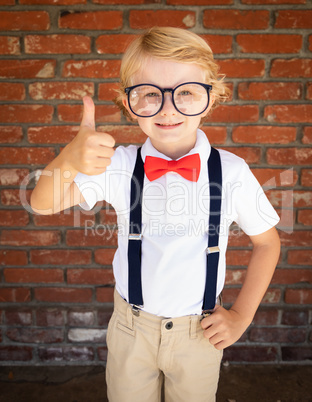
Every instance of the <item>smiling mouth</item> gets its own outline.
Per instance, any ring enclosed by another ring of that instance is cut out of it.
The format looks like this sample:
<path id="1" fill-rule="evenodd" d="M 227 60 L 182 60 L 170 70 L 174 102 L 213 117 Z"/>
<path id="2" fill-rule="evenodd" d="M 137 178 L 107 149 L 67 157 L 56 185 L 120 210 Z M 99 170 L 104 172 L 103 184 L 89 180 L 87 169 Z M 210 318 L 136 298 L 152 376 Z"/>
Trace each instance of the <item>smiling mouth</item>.
<path id="1" fill-rule="evenodd" d="M 156 123 L 157 126 L 166 127 L 174 127 L 178 126 L 182 124 L 181 122 L 177 123 Z"/>

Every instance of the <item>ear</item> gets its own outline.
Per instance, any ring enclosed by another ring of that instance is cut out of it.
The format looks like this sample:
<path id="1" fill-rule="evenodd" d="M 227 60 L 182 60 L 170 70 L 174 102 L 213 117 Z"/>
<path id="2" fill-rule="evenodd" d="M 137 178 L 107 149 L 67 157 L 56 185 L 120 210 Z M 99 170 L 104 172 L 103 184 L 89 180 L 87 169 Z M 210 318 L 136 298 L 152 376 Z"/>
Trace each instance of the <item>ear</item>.
<path id="1" fill-rule="evenodd" d="M 128 103 L 128 99 L 125 97 L 123 97 L 122 101 L 123 105 L 126 109 L 128 112 L 130 116 L 133 120 L 137 120 L 137 117 L 131 110 Z"/>

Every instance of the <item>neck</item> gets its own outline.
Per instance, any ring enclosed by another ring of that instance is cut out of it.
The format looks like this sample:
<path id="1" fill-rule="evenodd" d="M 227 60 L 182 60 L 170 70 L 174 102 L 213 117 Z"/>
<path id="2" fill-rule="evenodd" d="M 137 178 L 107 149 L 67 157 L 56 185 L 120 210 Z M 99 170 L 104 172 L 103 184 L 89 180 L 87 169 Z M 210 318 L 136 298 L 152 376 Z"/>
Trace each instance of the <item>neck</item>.
<path id="1" fill-rule="evenodd" d="M 151 142 L 155 149 L 164 155 L 168 157 L 173 160 L 176 160 L 182 157 L 190 152 L 194 147 L 196 142 L 196 137 L 195 140 L 190 143 L 181 145 L 181 144 L 178 145 L 174 143 L 168 143 L 164 144 L 162 143 L 158 143 L 151 139 Z"/>

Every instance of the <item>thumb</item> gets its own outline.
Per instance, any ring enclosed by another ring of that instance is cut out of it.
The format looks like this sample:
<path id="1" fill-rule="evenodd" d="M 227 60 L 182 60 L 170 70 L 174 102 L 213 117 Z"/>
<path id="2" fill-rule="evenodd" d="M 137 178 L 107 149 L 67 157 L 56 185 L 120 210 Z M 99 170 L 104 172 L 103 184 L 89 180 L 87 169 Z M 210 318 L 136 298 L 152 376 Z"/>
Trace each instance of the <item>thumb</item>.
<path id="1" fill-rule="evenodd" d="M 80 127 L 88 127 L 94 130 L 95 130 L 95 106 L 93 101 L 91 97 L 86 96 L 84 97 L 83 98 L 83 116 L 82 118 Z"/>

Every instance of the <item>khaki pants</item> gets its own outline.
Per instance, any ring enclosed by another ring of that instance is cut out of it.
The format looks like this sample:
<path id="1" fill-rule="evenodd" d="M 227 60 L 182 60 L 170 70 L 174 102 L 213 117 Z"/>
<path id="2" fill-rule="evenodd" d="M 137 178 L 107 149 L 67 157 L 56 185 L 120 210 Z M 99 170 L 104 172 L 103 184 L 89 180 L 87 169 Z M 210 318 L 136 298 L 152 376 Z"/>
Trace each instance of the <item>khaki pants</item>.
<path id="1" fill-rule="evenodd" d="M 159 402 L 161 398 L 161 388 L 164 380 L 165 402 L 214 402 L 217 389 L 222 352 L 215 349 L 203 335 L 203 331 L 200 325 L 200 316 L 195 315 L 169 319 L 142 312 L 136 313 L 128 303 L 115 291 L 114 299 L 115 303 L 114 313 L 109 323 L 107 334 L 108 355 L 106 375 L 109 402 Z"/>

